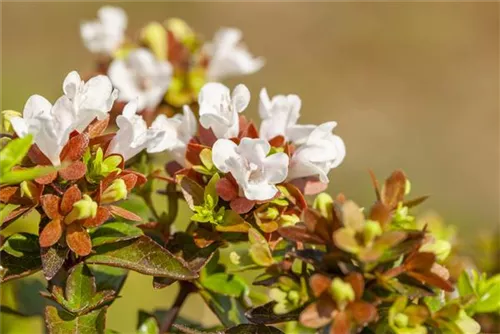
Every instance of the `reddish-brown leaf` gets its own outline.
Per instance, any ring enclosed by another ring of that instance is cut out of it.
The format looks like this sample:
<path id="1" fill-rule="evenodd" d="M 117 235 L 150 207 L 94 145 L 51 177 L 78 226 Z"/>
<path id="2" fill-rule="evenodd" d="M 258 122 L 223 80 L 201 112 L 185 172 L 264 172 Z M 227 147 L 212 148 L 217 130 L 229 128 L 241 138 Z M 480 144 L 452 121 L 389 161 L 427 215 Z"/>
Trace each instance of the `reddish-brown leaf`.
<path id="1" fill-rule="evenodd" d="M 110 134 L 106 134 L 95 137 L 90 139 L 89 142 L 89 146 L 99 145 L 105 153 L 107 150 L 107 146 L 108 148 L 109 144 L 116 134 L 117 133 L 108 133 Z"/>
<path id="2" fill-rule="evenodd" d="M 349 305 L 349 309 L 352 316 L 357 323 L 363 325 L 371 322 L 375 320 L 377 316 L 377 310 L 375 306 L 369 303 L 362 301 L 358 300 L 353 302 Z"/>
<path id="3" fill-rule="evenodd" d="M 107 129 L 109 122 L 109 116 L 102 120 L 95 119 L 87 128 L 86 131 L 88 134 L 90 139 L 98 136 L 102 134 Z"/>
<path id="4" fill-rule="evenodd" d="M 213 132 L 212 129 L 207 129 L 200 125 L 198 128 L 199 134 L 199 140 L 202 145 L 205 145 L 212 148 L 213 144 L 217 141 L 217 138 Z"/>
<path id="5" fill-rule="evenodd" d="M 203 149 L 209 148 L 209 147 L 195 143 L 190 142 L 187 146 L 186 155 L 186 160 L 190 162 L 193 165 L 202 165 L 202 163 L 199 155 Z"/>
<path id="6" fill-rule="evenodd" d="M 106 221 L 108 220 L 110 216 L 110 212 L 109 211 L 106 207 L 100 206 L 97 210 L 96 216 L 93 218 L 89 218 L 83 221 L 83 226 L 87 228 L 96 227 L 101 225 Z"/>
<path id="7" fill-rule="evenodd" d="M 137 176 L 131 173 L 123 175 L 120 176 L 120 177 L 125 183 L 127 190 L 128 191 L 130 192 L 135 186 L 137 182 Z"/>
<path id="8" fill-rule="evenodd" d="M 217 182 L 216 187 L 216 191 L 219 196 L 224 200 L 227 201 L 231 201 L 237 197 L 238 195 L 238 188 L 228 179 L 224 177 Z"/>
<path id="9" fill-rule="evenodd" d="M 284 145 L 286 141 L 285 140 L 284 136 L 280 135 L 279 135 L 269 140 L 269 144 L 273 147 L 280 147 Z"/>
<path id="10" fill-rule="evenodd" d="M 65 180 L 69 181 L 81 179 L 85 175 L 86 171 L 86 165 L 81 161 L 76 161 L 67 167 L 60 170 L 59 171 L 59 175 Z"/>
<path id="11" fill-rule="evenodd" d="M 50 166 L 52 165 L 51 161 L 43 154 L 36 144 L 33 144 L 28 152 L 28 156 L 33 163 L 37 165 Z"/>
<path id="12" fill-rule="evenodd" d="M 364 289 L 364 281 L 363 277 L 360 273 L 354 272 L 352 273 L 351 273 L 345 277 L 344 281 L 350 283 L 355 293 L 355 295 L 356 299 L 360 299 L 362 297 Z"/>
<path id="13" fill-rule="evenodd" d="M 418 205 L 422 203 L 430 197 L 427 195 L 424 196 L 422 196 L 409 200 L 403 202 L 403 206 L 405 206 L 409 208 L 411 208 Z"/>
<path id="14" fill-rule="evenodd" d="M 285 183 L 284 185 L 285 187 L 293 198 L 295 200 L 291 201 L 296 205 L 302 210 L 306 209 L 307 207 L 307 202 L 304 197 L 303 193 L 294 185 L 290 183 Z"/>
<path id="15" fill-rule="evenodd" d="M 147 177 L 143 174 L 132 170 L 128 170 L 128 169 L 122 171 L 122 175 L 135 175 L 137 179 L 136 178 L 136 182 L 135 186 L 140 186 L 144 184 L 148 181 Z"/>
<path id="16" fill-rule="evenodd" d="M 230 206 L 232 210 L 239 214 L 243 214 L 248 212 L 254 207 L 255 203 L 255 201 L 249 200 L 243 197 L 233 199 L 230 203 Z"/>
<path id="17" fill-rule="evenodd" d="M 448 281 L 442 278 L 438 275 L 431 272 L 422 273 L 418 272 L 407 272 L 407 276 L 408 275 L 421 282 L 430 285 L 438 287 L 448 292 L 452 292 L 454 289 L 452 284 Z"/>
<path id="18" fill-rule="evenodd" d="M 304 178 L 300 178 L 292 180 L 291 183 L 295 185 L 304 195 L 314 195 L 326 190 L 326 189 L 328 185 L 319 181 L 320 180 L 316 177 L 308 177 Z"/>
<path id="19" fill-rule="evenodd" d="M 109 205 L 111 206 L 108 206 L 110 213 L 114 216 L 118 216 L 125 219 L 133 221 L 142 221 L 142 218 L 135 214 L 127 210 L 117 206 Z"/>
<path id="20" fill-rule="evenodd" d="M 82 196 L 81 192 L 77 185 L 74 185 L 67 189 L 62 198 L 62 200 L 60 206 L 60 211 L 62 215 L 67 215 L 72 209 L 75 202 L 81 200 Z"/>
<path id="21" fill-rule="evenodd" d="M 181 165 L 176 161 L 170 161 L 165 165 L 165 169 L 167 173 L 171 176 L 173 176 L 179 171 L 183 169 L 183 166 Z"/>
<path id="22" fill-rule="evenodd" d="M 5 203 L 9 203 L 14 204 L 21 199 L 20 196 L 19 186 L 6 186 L 1 188 L 0 189 L 0 202 Z"/>
<path id="23" fill-rule="evenodd" d="M 52 220 L 45 226 L 40 234 L 39 238 L 40 246 L 43 247 L 49 247 L 55 244 L 61 238 L 63 229 L 62 219 L 63 218 L 59 217 Z"/>
<path id="24" fill-rule="evenodd" d="M 71 162 L 79 160 L 83 155 L 85 151 L 89 144 L 89 135 L 86 133 L 82 133 L 76 135 L 69 139 L 69 140 L 61 151 L 60 156 L 61 161 L 69 161 Z"/>
<path id="25" fill-rule="evenodd" d="M 259 138 L 258 130 L 257 129 L 255 125 L 252 121 L 247 121 L 245 120 L 244 122 L 240 122 L 240 132 L 238 136 L 240 138 L 244 138 L 246 137 L 256 139 L 254 138 Z M 240 116 L 240 121 L 243 117 L 245 116 Z"/>
<path id="26" fill-rule="evenodd" d="M 385 182 L 382 188 L 381 193 L 381 201 L 391 209 L 396 207 L 398 203 L 402 201 L 404 197 L 406 185 L 406 177 L 403 171 L 399 170 L 395 170 L 391 175 Z"/>
<path id="27" fill-rule="evenodd" d="M 307 327 L 314 328 L 320 328 L 325 326 L 331 322 L 331 316 L 323 316 L 319 314 L 318 306 L 316 302 L 314 302 L 306 307 L 300 314 L 299 320 L 301 324 Z"/>
<path id="28" fill-rule="evenodd" d="M 67 226 L 66 233 L 66 241 L 69 247 L 72 251 L 80 256 L 85 256 L 91 253 L 92 247 L 90 236 L 82 225 L 78 223 L 72 223 Z"/>
<path id="29" fill-rule="evenodd" d="M 370 219 L 374 221 L 378 221 L 381 225 L 383 227 L 385 227 L 389 222 L 391 216 L 391 212 L 390 208 L 380 201 L 377 201 L 372 207 L 370 213 Z"/>
<path id="30" fill-rule="evenodd" d="M 61 216 L 59 212 L 59 208 L 60 198 L 57 196 L 52 194 L 42 195 L 41 201 L 42 207 L 46 215 L 51 219 L 55 219 Z"/>
<path id="31" fill-rule="evenodd" d="M 285 226 L 278 229 L 279 234 L 285 238 L 297 242 L 316 244 L 325 244 L 325 241 L 318 236 L 308 231 L 305 226 L 301 225 L 296 225 L 292 226 Z"/>
<path id="32" fill-rule="evenodd" d="M 331 238 L 331 233 L 326 220 L 320 213 L 313 209 L 308 208 L 303 211 L 302 215 L 302 219 L 308 231 L 315 234 L 325 241 L 329 241 Z"/>
<path id="33" fill-rule="evenodd" d="M 434 253 L 426 252 L 416 252 L 409 257 L 405 262 L 404 266 L 407 271 L 427 272 L 431 270 L 433 264 L 435 263 L 436 257 Z"/>
<path id="34" fill-rule="evenodd" d="M 329 290 L 331 285 L 331 279 L 321 274 L 315 274 L 310 277 L 309 282 L 310 287 L 315 297 L 319 297 L 322 293 Z"/>
<path id="35" fill-rule="evenodd" d="M 35 181 L 39 184 L 44 185 L 52 183 L 57 177 L 58 174 L 56 170 L 45 175 L 35 179 Z"/>
<path id="36" fill-rule="evenodd" d="M 345 312 L 340 312 L 335 315 L 332 326 L 330 329 L 330 334 L 348 334 L 350 333 L 351 321 L 349 315 Z"/>

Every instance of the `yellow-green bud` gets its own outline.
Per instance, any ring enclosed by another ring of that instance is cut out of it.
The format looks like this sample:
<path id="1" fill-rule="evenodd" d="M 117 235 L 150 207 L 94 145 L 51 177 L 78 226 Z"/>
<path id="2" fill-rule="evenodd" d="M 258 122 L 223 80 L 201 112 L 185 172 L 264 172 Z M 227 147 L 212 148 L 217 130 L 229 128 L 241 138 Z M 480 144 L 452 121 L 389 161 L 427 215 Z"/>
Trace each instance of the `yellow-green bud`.
<path id="1" fill-rule="evenodd" d="M 288 294 L 287 298 L 293 305 L 297 305 L 298 304 L 300 299 L 300 295 L 298 291 L 294 290 L 292 290 L 288 292 Z"/>
<path id="2" fill-rule="evenodd" d="M 421 252 L 427 252 L 434 253 L 436 256 L 437 260 L 441 262 L 445 260 L 449 255 L 451 251 L 451 245 L 448 241 L 444 240 L 436 240 L 435 242 L 431 243 L 427 243 L 421 246 L 419 250 Z"/>
<path id="3" fill-rule="evenodd" d="M 232 264 L 237 265 L 241 264 L 240 263 L 240 259 L 241 257 L 234 251 L 233 251 L 229 254 L 229 258 Z"/>
<path id="4" fill-rule="evenodd" d="M 22 113 L 12 110 L 5 110 L 1 112 L 1 116 L 2 120 L 1 127 L 2 132 L 10 132 L 14 129 L 12 129 L 11 120 L 14 117 L 22 117 Z"/>
<path id="5" fill-rule="evenodd" d="M 409 318 L 406 314 L 402 313 L 398 313 L 394 318 L 394 323 L 396 327 L 401 328 L 405 328 L 407 327 L 409 322 Z"/>
<path id="6" fill-rule="evenodd" d="M 98 207 L 97 203 L 92 200 L 89 196 L 85 194 L 82 199 L 78 201 L 73 204 L 73 208 L 70 213 L 66 216 L 64 221 L 66 224 L 70 224 L 75 221 L 78 220 L 90 218 L 94 218 L 97 213 L 97 207 Z"/>
<path id="7" fill-rule="evenodd" d="M 335 301 L 339 304 L 343 304 L 349 302 L 354 301 L 355 297 L 354 290 L 350 284 L 337 277 L 332 280 L 330 288 L 331 293 Z"/>
<path id="8" fill-rule="evenodd" d="M 109 187 L 105 189 L 101 196 L 101 203 L 106 204 L 115 202 L 126 198 L 128 193 L 126 185 L 123 179 L 117 178 L 119 179 L 114 180 Z"/>
<path id="9" fill-rule="evenodd" d="M 376 221 L 369 220 L 365 221 L 364 229 L 363 234 L 364 232 L 364 238 L 365 244 L 367 244 L 371 243 L 374 239 L 382 234 L 382 230 L 380 224 Z"/>
<path id="10" fill-rule="evenodd" d="M 272 207 L 269 207 L 267 210 L 260 215 L 258 216 L 262 219 L 265 219 L 274 220 L 279 216 L 279 212 L 276 208 Z"/>
<path id="11" fill-rule="evenodd" d="M 407 180 L 406 178 L 405 189 L 405 196 L 409 194 L 411 191 L 411 183 L 408 178 Z"/>
<path id="12" fill-rule="evenodd" d="M 33 196 L 29 186 L 27 182 L 28 181 L 22 181 L 20 184 L 20 188 L 21 196 L 23 197 L 27 197 L 31 199 L 33 198 Z"/>
<path id="13" fill-rule="evenodd" d="M 326 218 L 330 220 L 332 219 L 333 211 L 333 198 L 329 195 L 325 193 L 320 193 L 315 199 L 313 204 L 313 208 L 319 211 L 320 211 L 321 215 Z"/>

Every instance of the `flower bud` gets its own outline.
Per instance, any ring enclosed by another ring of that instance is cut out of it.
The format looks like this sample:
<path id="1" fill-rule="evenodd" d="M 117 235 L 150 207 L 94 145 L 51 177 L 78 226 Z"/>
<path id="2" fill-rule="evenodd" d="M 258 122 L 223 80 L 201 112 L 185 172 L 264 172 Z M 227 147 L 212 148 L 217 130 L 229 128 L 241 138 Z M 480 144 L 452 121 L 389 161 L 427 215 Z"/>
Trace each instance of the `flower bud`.
<path id="1" fill-rule="evenodd" d="M 433 253 L 435 254 L 438 261 L 441 262 L 445 260 L 449 255 L 451 251 L 451 245 L 448 241 L 444 240 L 437 240 L 434 242 L 430 242 L 425 244 L 420 247 L 419 251 L 422 252 L 428 252 Z"/>
<path id="2" fill-rule="evenodd" d="M 352 286 L 348 283 L 337 277 L 332 280 L 330 288 L 331 293 L 334 299 L 338 304 L 342 304 L 353 301 L 355 298 L 355 294 Z"/>
<path id="3" fill-rule="evenodd" d="M 333 202 L 334 202 L 331 196 L 325 193 L 319 193 L 315 199 L 313 204 L 313 208 L 319 211 L 320 211 L 321 215 L 329 220 L 333 219 Z"/>
<path id="4" fill-rule="evenodd" d="M 78 220 L 90 218 L 94 218 L 97 213 L 97 207 L 98 207 L 97 203 L 92 200 L 89 196 L 85 194 L 82 199 L 78 201 L 73 204 L 73 208 L 69 214 L 66 217 L 64 221 L 66 224 L 70 224 L 75 221 Z"/>
<path id="5" fill-rule="evenodd" d="M 365 244 L 370 244 L 374 239 L 382 234 L 382 230 L 380 224 L 376 221 L 368 220 L 365 222 L 363 234 L 364 232 L 364 238 Z"/>
<path id="6" fill-rule="evenodd" d="M 239 265 L 241 257 L 234 251 L 233 251 L 229 254 L 229 258 L 232 264 L 237 265 Z"/>
<path id="7" fill-rule="evenodd" d="M 112 203 L 126 198 L 127 196 L 127 188 L 125 183 L 123 179 L 119 178 L 113 181 L 109 187 L 105 189 L 101 196 L 101 203 L 106 204 Z"/>
<path id="8" fill-rule="evenodd" d="M 27 197 L 31 199 L 33 199 L 33 196 L 28 183 L 26 182 L 28 181 L 22 181 L 20 184 L 20 192 L 22 197 Z"/>
<path id="9" fill-rule="evenodd" d="M 401 328 L 407 328 L 409 322 L 409 318 L 406 314 L 402 313 L 398 313 L 394 318 L 394 323 L 396 327 Z"/>

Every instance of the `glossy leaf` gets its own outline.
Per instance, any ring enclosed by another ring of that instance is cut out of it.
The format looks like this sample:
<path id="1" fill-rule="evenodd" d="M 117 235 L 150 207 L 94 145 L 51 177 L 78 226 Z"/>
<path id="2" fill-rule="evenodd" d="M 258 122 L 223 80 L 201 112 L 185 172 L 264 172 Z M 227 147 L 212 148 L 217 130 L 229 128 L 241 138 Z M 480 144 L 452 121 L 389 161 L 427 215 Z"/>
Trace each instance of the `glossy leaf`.
<path id="1" fill-rule="evenodd" d="M 4 244 L 0 247 L 0 251 L 3 251 L 13 256 L 20 258 L 25 255 L 29 255 L 31 253 L 38 253 L 40 249 L 37 239 L 37 235 L 26 233 L 17 233 L 10 236 L 5 240 Z"/>
<path id="2" fill-rule="evenodd" d="M 228 329 L 224 331 L 224 334 L 276 334 L 283 333 L 283 332 L 275 327 L 262 325 L 252 324 L 242 324 L 237 326 Z"/>
<path id="3" fill-rule="evenodd" d="M 284 322 L 291 321 L 297 321 L 301 312 L 303 308 L 296 309 L 290 312 L 283 314 L 276 315 L 273 310 L 277 302 L 270 302 L 261 306 L 251 309 L 245 313 L 246 317 L 253 323 L 258 324 L 271 324 Z"/>
<path id="4" fill-rule="evenodd" d="M 92 334 L 104 332 L 105 324 L 105 320 L 107 308 L 106 307 L 92 311 L 84 315 L 76 316 L 63 310 L 59 310 L 53 306 L 47 306 L 45 312 L 45 320 L 48 331 L 51 334 Z"/>
<path id="5" fill-rule="evenodd" d="M 134 239 L 144 234 L 141 229 L 133 225 L 123 222 L 112 222 L 101 226 L 89 232 L 92 240 L 92 246 L 95 247 L 102 245 L 119 241 Z"/>
<path id="6" fill-rule="evenodd" d="M 2 162 L 0 168 L 1 174 L 3 175 L 11 171 L 14 166 L 19 164 L 29 151 L 33 139 L 32 135 L 28 135 L 23 138 L 19 138 L 11 140 L 0 150 L 0 161 Z M 5 183 L 2 177 L 2 182 L 0 183 Z"/>
<path id="7" fill-rule="evenodd" d="M 243 279 L 236 275 L 221 272 L 206 276 L 201 278 L 201 284 L 207 289 L 213 292 L 224 295 L 229 296 L 235 297 L 239 297 L 248 293 L 248 287 L 246 283 Z"/>
<path id="8" fill-rule="evenodd" d="M 41 260 L 43 267 L 43 272 L 46 279 L 49 280 L 53 278 L 58 272 L 61 268 L 70 250 L 66 247 L 63 247 L 58 244 L 53 245 L 53 246 L 41 249 Z"/>
<path id="9" fill-rule="evenodd" d="M 240 301 L 233 297 L 225 296 L 215 293 L 205 289 L 201 289 L 199 292 L 200 295 L 204 300 L 217 317 L 225 327 L 229 327 L 234 326 L 239 324 L 248 323 L 248 321 L 244 314 L 245 310 L 244 306 L 242 305 Z"/>
<path id="10" fill-rule="evenodd" d="M 0 274 L 0 282 L 2 283 L 10 280 L 19 278 L 27 276 L 32 274 L 42 269 L 42 265 L 39 252 L 27 253 L 21 258 L 11 255 L 4 251 L 0 252 L 0 267 L 1 265 Z"/>
<path id="11" fill-rule="evenodd" d="M 95 248 L 95 253 L 87 258 L 86 262 L 90 264 L 103 264 L 133 270 L 143 274 L 183 280 L 197 278 L 197 274 L 191 271 L 183 260 L 176 257 L 168 251 L 160 246 L 147 236 L 142 236 L 133 240 L 122 241 L 110 244 L 105 244 Z"/>
<path id="12" fill-rule="evenodd" d="M 66 282 L 65 293 L 66 299 L 71 307 L 75 309 L 81 309 L 87 306 L 92 297 L 94 296 L 96 288 L 95 285 L 95 280 L 90 270 L 84 263 L 81 263 L 72 268 Z"/>

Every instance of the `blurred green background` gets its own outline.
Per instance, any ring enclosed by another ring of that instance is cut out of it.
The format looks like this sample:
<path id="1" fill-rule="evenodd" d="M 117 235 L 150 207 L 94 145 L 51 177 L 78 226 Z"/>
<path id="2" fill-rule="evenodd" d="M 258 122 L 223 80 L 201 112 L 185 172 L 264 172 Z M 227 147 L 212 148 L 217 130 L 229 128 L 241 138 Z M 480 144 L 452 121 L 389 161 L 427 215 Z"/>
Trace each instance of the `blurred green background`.
<path id="1" fill-rule="evenodd" d="M 371 167 L 382 180 L 395 168 L 403 168 L 412 182 L 412 194 L 417 195 L 430 194 L 431 198 L 419 210 L 436 209 L 448 223 L 458 225 L 462 236 L 471 246 L 479 233 L 495 233 L 499 220 L 499 31 L 499 3 L 451 3 L 396 3 L 264 3 L 143 3 L 114 3 L 125 9 L 129 16 L 129 35 L 136 36 L 138 29 L 149 21 L 179 16 L 208 40 L 220 26 L 236 26 L 243 31 L 245 41 L 254 55 L 265 56 L 267 63 L 260 73 L 226 82 L 231 86 L 241 82 L 248 86 L 253 95 L 248 114 L 257 118 L 258 94 L 260 88 L 267 87 L 269 94 L 296 93 L 303 99 L 301 123 L 319 123 L 331 120 L 338 121 L 337 132 L 346 142 L 347 156 L 343 164 L 331 173 L 330 192 L 342 192 L 366 206 L 374 199 L 367 171 Z M 2 3 L 1 108 L 21 111 L 26 100 L 32 94 L 40 94 L 53 101 L 61 94 L 62 79 L 72 69 L 87 74 L 93 67 L 93 57 L 82 45 L 79 35 L 79 23 L 94 18 L 101 3 L 12 3 Z M 135 328 L 137 308 L 150 309 L 169 306 L 177 287 L 154 291 L 149 277 L 131 274 L 121 295 L 109 312 L 108 327 L 127 334 Z M 213 323 L 215 319 L 198 298 L 190 297 L 182 312 L 189 318 Z M 41 320 L 34 320 L 15 327 L 11 333 L 31 333 L 40 329 Z"/>

